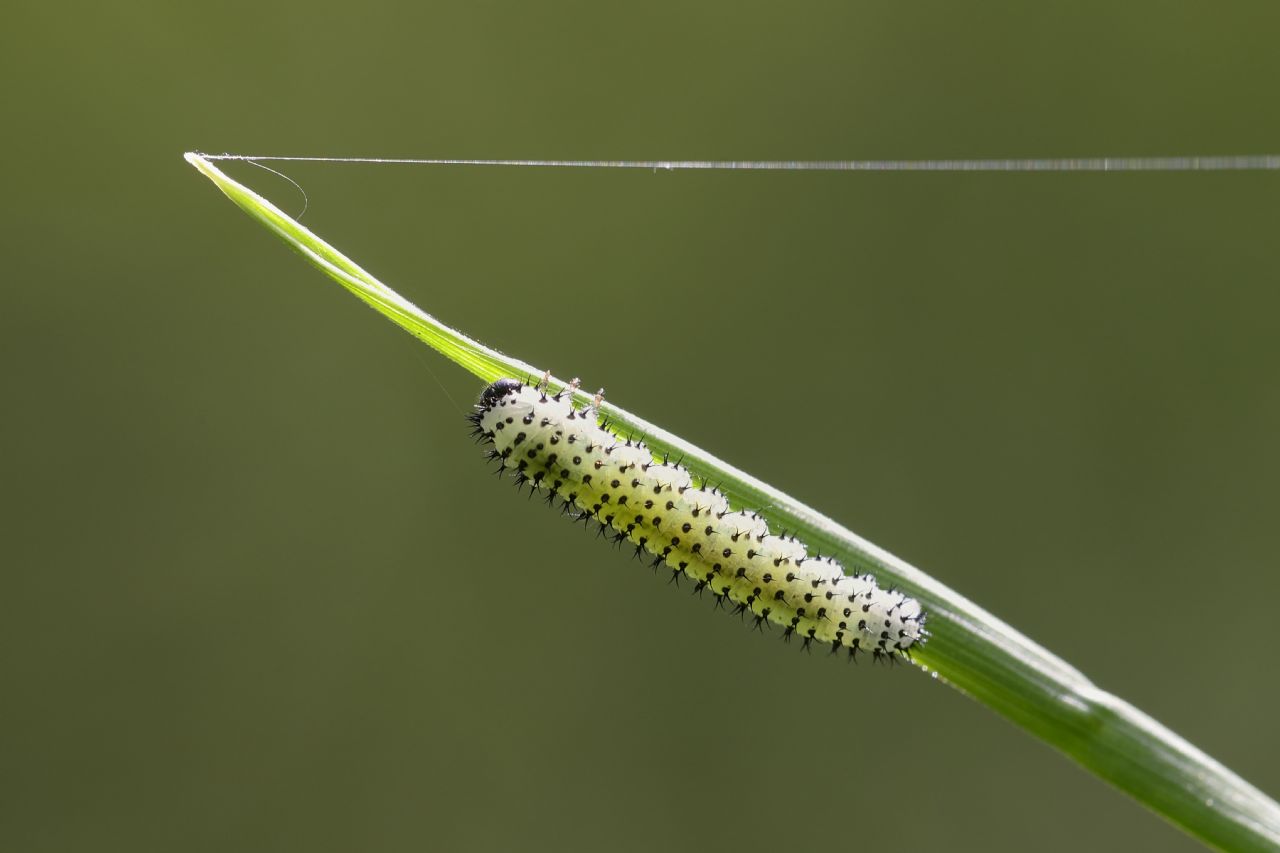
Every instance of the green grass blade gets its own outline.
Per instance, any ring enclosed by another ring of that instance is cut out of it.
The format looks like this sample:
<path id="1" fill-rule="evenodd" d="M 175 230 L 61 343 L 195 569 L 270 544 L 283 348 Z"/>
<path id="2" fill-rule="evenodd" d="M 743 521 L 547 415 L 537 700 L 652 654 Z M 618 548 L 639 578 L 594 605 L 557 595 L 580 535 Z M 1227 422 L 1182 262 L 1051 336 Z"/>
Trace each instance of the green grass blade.
<path id="1" fill-rule="evenodd" d="M 681 458 L 690 469 L 717 482 L 737 506 L 766 507 L 769 522 L 790 530 L 812 545 L 839 558 L 850 568 L 874 573 L 882 584 L 898 586 L 919 598 L 928 612 L 932 640 L 914 655 L 922 667 L 1033 733 L 1164 817 L 1212 846 L 1231 851 L 1280 850 L 1280 805 L 1194 746 L 1123 700 L 1096 687 L 1077 670 L 958 593 L 807 506 L 648 421 L 606 402 L 601 412 L 625 430 L 644 435 L 651 446 Z M 506 376 L 539 377 L 542 371 L 472 340 L 417 308 L 266 200 L 231 179 L 197 154 L 185 158 L 246 212 L 348 290 L 418 338 L 487 382 Z M 567 383 L 554 377 L 549 381 L 554 391 Z M 579 392 L 579 402 L 586 402 L 590 395 Z"/>

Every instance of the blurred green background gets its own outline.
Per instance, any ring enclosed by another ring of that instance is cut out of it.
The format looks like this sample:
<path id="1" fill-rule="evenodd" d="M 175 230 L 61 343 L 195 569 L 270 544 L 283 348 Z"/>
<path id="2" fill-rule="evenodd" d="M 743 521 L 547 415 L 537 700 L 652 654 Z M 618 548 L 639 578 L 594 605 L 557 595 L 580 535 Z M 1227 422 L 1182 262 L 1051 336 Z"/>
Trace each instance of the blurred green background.
<path id="1" fill-rule="evenodd" d="M 813 159 L 1268 153 L 1280 148 L 1276 3 L 418 3 L 34 4 L 10 6 L 3 35 L 5 285 L 0 303 L 3 569 L 0 621 L 0 849 L 17 851 L 1026 849 L 1195 850 L 1196 844 L 992 713 L 908 668 L 851 667 L 751 633 L 490 478 L 460 419 L 480 384 L 380 319 L 273 241 L 181 160 L 183 150 L 385 156 Z M 305 222 L 425 308 L 497 347 L 585 383 L 817 507 L 966 593 L 1273 794 L 1280 792 L 1280 684 L 1274 676 L 1278 435 L 1276 175 L 961 175 L 679 174 L 289 165 L 312 199 Z M 273 175 L 245 166 L 228 170 L 296 212 L 299 194 Z M 481 609 L 508 590 L 528 605 L 494 617 Z"/>

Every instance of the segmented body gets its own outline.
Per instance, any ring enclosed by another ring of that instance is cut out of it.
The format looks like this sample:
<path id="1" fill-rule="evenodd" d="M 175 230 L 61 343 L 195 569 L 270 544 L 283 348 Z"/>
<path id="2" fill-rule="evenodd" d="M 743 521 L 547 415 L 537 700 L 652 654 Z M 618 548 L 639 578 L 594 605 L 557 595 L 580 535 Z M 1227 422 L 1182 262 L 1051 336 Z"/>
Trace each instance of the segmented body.
<path id="1" fill-rule="evenodd" d="M 548 395 L 539 387 L 504 378 L 486 388 L 472 418 L 478 437 L 493 444 L 491 455 L 512 471 L 519 482 L 559 497 L 582 517 L 595 519 L 655 558 L 734 608 L 781 626 L 786 634 L 848 650 L 851 655 L 860 650 L 881 658 L 905 654 L 925 640 L 924 617 L 919 602 L 897 591 L 882 589 L 871 575 L 847 575 L 834 559 L 810 555 L 806 546 L 795 538 L 771 534 L 766 522 L 756 513 L 732 510 L 721 492 L 695 485 L 689 471 L 678 464 L 656 460 L 641 441 L 621 439 L 602 425 L 593 407 L 575 408 L 569 394 Z"/>

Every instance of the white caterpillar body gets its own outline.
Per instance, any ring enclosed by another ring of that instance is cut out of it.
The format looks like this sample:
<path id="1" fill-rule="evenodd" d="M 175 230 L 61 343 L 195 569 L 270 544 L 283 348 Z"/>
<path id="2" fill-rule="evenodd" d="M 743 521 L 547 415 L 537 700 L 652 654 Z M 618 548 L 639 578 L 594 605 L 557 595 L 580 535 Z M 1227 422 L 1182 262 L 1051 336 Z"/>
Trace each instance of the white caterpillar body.
<path id="1" fill-rule="evenodd" d="M 689 472 L 679 465 L 655 460 L 641 441 L 620 439 L 601 424 L 593 407 L 575 408 L 568 394 L 547 395 L 541 388 L 504 378 L 486 388 L 471 418 L 479 438 L 494 445 L 490 455 L 515 472 L 518 481 L 560 497 L 582 517 L 591 517 L 655 556 L 655 565 L 662 563 L 741 611 L 782 626 L 786 635 L 849 650 L 850 656 L 861 650 L 881 659 L 906 654 L 925 641 L 924 618 L 919 602 L 893 590 L 881 589 L 871 575 L 848 576 L 836 560 L 809 555 L 806 545 L 791 537 L 774 535 L 756 513 L 733 511 L 718 490 L 696 487 Z"/>

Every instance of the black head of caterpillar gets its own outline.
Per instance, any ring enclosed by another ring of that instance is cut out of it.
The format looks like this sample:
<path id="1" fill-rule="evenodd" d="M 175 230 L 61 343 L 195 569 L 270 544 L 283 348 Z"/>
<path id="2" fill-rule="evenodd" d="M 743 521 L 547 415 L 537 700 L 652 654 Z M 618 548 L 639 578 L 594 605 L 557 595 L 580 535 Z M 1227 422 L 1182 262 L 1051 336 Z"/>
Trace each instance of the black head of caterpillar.
<path id="1" fill-rule="evenodd" d="M 471 419 L 478 440 L 494 445 L 489 453 L 522 484 L 562 499 L 566 510 L 580 519 L 593 519 L 614 532 L 616 539 L 634 542 L 638 555 L 648 551 L 655 566 L 666 564 L 676 581 L 683 576 L 738 613 L 751 612 L 757 624 L 772 623 L 783 627 L 784 637 L 799 636 L 806 646 L 814 642 L 828 644 L 833 652 L 846 647 L 852 657 L 860 650 L 890 661 L 926 641 L 925 617 L 918 601 L 893 590 L 881 589 L 871 575 L 846 575 L 840 564 L 829 558 L 811 557 L 805 544 L 791 537 L 775 535 L 757 514 L 732 510 L 717 489 L 696 488 L 689 472 L 680 465 L 656 460 L 642 442 L 620 438 L 601 425 L 594 407 L 575 408 L 570 393 L 548 395 L 543 387 L 503 378 L 484 389 Z"/>

